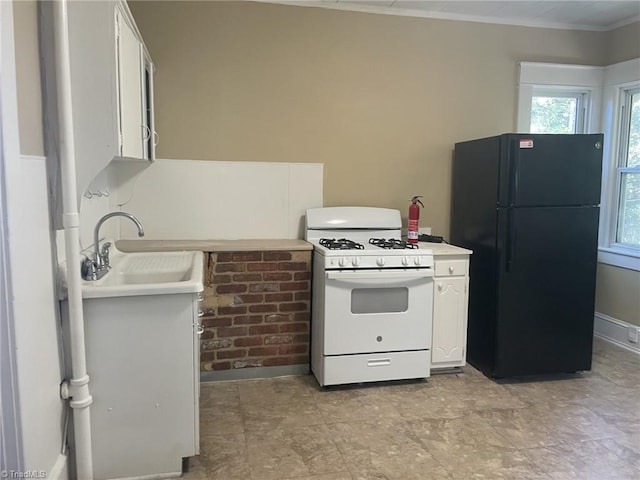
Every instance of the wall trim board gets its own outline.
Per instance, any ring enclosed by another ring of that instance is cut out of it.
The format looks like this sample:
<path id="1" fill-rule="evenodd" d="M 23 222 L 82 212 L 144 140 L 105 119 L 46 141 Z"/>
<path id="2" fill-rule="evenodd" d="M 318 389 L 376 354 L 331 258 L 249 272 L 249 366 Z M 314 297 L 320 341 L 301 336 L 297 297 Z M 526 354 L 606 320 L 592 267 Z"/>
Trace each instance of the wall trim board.
<path id="1" fill-rule="evenodd" d="M 9 246 L 10 264 L 20 268 L 12 268 L 10 282 L 12 293 L 15 345 L 19 401 L 19 411 L 22 425 L 38 425 L 39 429 L 21 428 L 23 458 L 23 466 L 33 465 L 43 470 L 57 465 L 62 439 L 60 419 L 66 407 L 59 394 L 59 384 L 63 377 L 55 292 L 56 288 L 55 253 L 53 249 L 46 161 L 44 156 L 24 155 L 17 152 L 12 158 L 6 158 L 6 220 L 9 231 Z M 38 352 L 39 365 L 32 363 L 33 352 Z M 39 272 L 37 283 L 33 281 L 33 271 Z M 30 393 L 39 388 L 39 393 L 36 397 Z M 23 467 L 14 470 L 23 471 Z"/>
<path id="2" fill-rule="evenodd" d="M 200 376 L 201 383 L 220 381 L 262 378 L 269 378 L 283 376 L 290 376 L 295 375 L 297 376 L 310 374 L 310 368 L 309 364 L 298 364 L 300 365 L 283 366 L 263 367 L 218 371 L 201 371 Z"/>
<path id="3" fill-rule="evenodd" d="M 595 312 L 594 336 L 614 344 L 640 355 L 640 342 L 636 343 L 630 342 L 628 338 L 629 329 L 636 329 L 640 331 L 640 327 L 609 316 L 598 312 Z"/>
<path id="4" fill-rule="evenodd" d="M 613 249 L 608 247 L 598 247 L 598 263 L 615 266 L 616 267 L 639 271 L 640 271 L 640 257 L 636 256 L 638 252 L 626 251 L 622 248 Z"/>
<path id="5" fill-rule="evenodd" d="M 340 3 L 339 1 L 315 0 L 254 0 L 258 2 L 281 4 L 291 6 L 325 8 L 325 9 L 385 15 L 455 21 L 480 23 L 492 25 L 503 25 L 549 29 L 578 30 L 600 32 L 608 32 L 637 21 L 640 17 L 636 15 L 631 18 L 619 21 L 612 25 L 602 26 L 597 27 L 577 22 L 541 20 L 535 18 L 525 19 L 520 18 L 516 19 L 486 16 L 455 12 L 424 10 L 417 8 L 413 8 L 407 3 L 407 8 L 388 8 L 392 1 L 374 3 L 370 2 L 354 3 Z"/>

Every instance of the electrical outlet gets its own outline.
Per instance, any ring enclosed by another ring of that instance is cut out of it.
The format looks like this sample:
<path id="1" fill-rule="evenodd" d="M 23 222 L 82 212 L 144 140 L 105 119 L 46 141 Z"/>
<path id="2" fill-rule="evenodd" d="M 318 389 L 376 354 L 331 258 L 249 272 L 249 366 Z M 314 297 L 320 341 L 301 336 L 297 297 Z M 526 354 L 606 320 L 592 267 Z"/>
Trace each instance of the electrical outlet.
<path id="1" fill-rule="evenodd" d="M 638 343 L 639 340 L 640 328 L 633 326 L 629 326 L 628 329 L 628 341 L 632 343 Z"/>

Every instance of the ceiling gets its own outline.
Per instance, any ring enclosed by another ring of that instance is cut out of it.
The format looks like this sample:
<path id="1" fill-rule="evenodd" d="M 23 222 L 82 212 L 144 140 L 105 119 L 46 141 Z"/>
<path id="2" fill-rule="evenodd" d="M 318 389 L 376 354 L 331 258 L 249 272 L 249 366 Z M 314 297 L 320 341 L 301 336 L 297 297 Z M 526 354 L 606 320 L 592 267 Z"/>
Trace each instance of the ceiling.
<path id="1" fill-rule="evenodd" d="M 272 2 L 327 8 L 386 14 L 505 24 L 555 28 L 607 31 L 640 20 L 640 0 L 556 1 L 547 0 L 529 1 L 522 0 L 500 1 L 490 1 L 478 0 L 472 1 L 450 0 L 446 1 L 428 0 L 307 0 L 287 1 Z"/>

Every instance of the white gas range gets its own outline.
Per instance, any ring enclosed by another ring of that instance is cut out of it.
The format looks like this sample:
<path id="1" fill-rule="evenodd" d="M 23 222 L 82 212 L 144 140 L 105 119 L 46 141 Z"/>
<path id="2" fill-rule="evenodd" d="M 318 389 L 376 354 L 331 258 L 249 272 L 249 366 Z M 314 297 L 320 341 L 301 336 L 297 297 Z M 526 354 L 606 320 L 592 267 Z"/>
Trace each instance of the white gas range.
<path id="1" fill-rule="evenodd" d="M 431 250 L 418 248 L 401 240 L 401 219 L 399 210 L 367 207 L 328 207 L 307 210 L 306 223 L 306 239 L 314 245 L 311 357 L 311 369 L 321 385 L 331 385 L 429 377 L 433 299 L 433 256 Z"/>

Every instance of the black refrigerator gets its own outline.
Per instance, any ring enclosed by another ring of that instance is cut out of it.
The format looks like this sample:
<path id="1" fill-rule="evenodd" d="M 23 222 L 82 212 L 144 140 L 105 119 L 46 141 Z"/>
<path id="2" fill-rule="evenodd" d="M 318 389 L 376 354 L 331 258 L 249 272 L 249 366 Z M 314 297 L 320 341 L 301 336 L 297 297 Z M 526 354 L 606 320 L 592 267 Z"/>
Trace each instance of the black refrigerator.
<path id="1" fill-rule="evenodd" d="M 591 370 L 603 135 L 504 134 L 455 144 L 452 180 L 451 242 L 471 250 L 467 358 L 470 363 L 492 379 Z"/>

